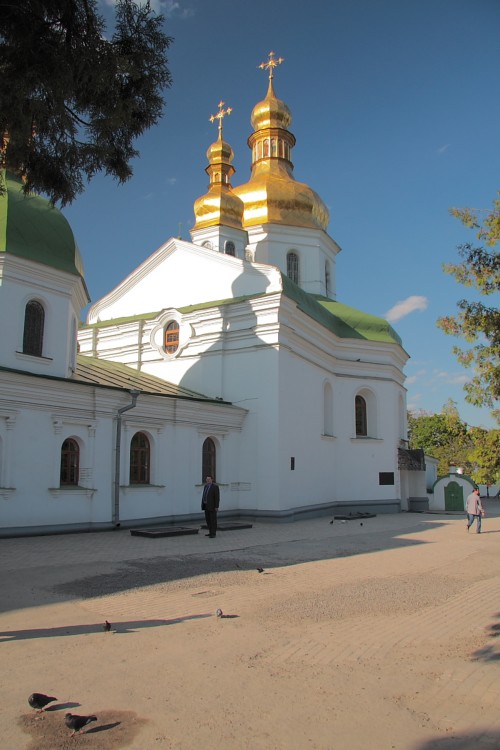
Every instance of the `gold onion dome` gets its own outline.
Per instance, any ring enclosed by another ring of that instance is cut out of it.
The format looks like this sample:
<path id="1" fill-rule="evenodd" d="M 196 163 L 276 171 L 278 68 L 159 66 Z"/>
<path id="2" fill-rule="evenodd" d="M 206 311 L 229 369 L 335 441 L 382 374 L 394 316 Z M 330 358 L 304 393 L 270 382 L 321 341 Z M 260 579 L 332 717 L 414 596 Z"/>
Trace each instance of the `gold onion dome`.
<path id="1" fill-rule="evenodd" d="M 194 204 L 195 224 L 194 229 L 201 229 L 212 226 L 224 225 L 241 229 L 242 225 L 244 206 L 240 198 L 236 196 L 232 190 L 230 180 L 235 171 L 232 165 L 234 154 L 230 145 L 222 139 L 222 118 L 232 112 L 231 108 L 223 109 L 224 102 L 220 101 L 218 115 L 211 115 L 210 121 L 219 120 L 219 132 L 218 139 L 208 149 L 206 154 L 209 164 L 205 170 L 210 178 L 208 192 L 196 200 Z"/>
<path id="2" fill-rule="evenodd" d="M 317 193 L 307 185 L 296 181 L 293 175 L 293 165 L 291 161 L 291 151 L 295 144 L 295 137 L 288 129 L 292 119 L 290 111 L 286 104 L 276 96 L 273 85 L 273 69 L 283 61 L 282 57 L 276 60 L 272 51 L 267 62 L 258 67 L 269 70 L 269 84 L 266 97 L 253 108 L 251 122 L 254 131 L 248 139 L 248 144 L 252 151 L 252 169 L 250 181 L 233 189 L 234 193 L 241 198 L 245 207 L 243 218 L 244 228 L 267 223 L 288 225 L 326 230 L 329 222 L 329 211 Z"/>

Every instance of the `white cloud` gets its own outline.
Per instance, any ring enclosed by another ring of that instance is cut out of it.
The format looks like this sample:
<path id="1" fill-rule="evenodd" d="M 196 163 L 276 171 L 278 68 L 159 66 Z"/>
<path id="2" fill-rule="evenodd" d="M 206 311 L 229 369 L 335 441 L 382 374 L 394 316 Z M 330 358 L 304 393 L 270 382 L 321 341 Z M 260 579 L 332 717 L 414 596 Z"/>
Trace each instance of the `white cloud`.
<path id="1" fill-rule="evenodd" d="M 397 302 L 384 316 L 387 321 L 392 322 L 398 321 L 414 311 L 418 310 L 422 311 L 427 309 L 428 301 L 426 297 L 417 295 L 412 295 L 404 300 Z"/>
<path id="2" fill-rule="evenodd" d="M 427 370 L 425 369 L 420 369 L 412 375 L 411 376 L 407 376 L 405 382 L 406 385 L 412 385 L 423 377 L 427 375 Z"/>
<path id="3" fill-rule="evenodd" d="M 459 373 L 450 373 L 446 371 L 440 371 L 436 373 L 437 377 L 443 380 L 448 384 L 453 384 L 462 385 L 470 381 L 470 377 L 465 374 Z"/>
<path id="4" fill-rule="evenodd" d="M 444 153 L 449 147 L 450 149 L 451 144 L 445 144 L 437 149 L 437 153 L 440 154 Z"/>
<path id="5" fill-rule="evenodd" d="M 168 18 L 174 17 L 184 19 L 192 17 L 194 14 L 194 10 L 190 8 L 185 8 L 181 7 L 181 3 L 176 0 L 150 0 L 150 8 L 158 15 L 162 15 Z M 117 0 L 102 0 L 105 5 L 112 6 L 116 5 Z M 138 0 L 139 5 L 146 5 L 146 0 Z"/>

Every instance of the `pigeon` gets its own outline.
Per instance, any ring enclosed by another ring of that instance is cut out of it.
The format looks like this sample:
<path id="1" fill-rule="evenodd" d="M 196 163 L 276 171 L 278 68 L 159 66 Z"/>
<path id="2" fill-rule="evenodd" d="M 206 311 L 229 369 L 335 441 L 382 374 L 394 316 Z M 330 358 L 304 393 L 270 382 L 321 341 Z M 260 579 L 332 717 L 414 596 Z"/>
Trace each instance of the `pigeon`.
<path id="1" fill-rule="evenodd" d="M 333 520 L 332 521 L 331 519 L 330 524 L 333 524 Z"/>
<path id="2" fill-rule="evenodd" d="M 222 618 L 223 616 L 223 612 L 219 607 L 216 611 L 216 615 L 218 618 Z"/>
<path id="3" fill-rule="evenodd" d="M 258 567 L 257 570 L 257 572 L 262 573 L 264 572 L 264 568 L 260 567 Z"/>
<path id="4" fill-rule="evenodd" d="M 81 733 L 81 730 L 87 725 L 94 721 L 98 721 L 96 716 L 86 716 L 76 715 L 69 713 L 65 713 L 65 723 L 68 728 L 73 730 L 72 735 L 70 736 L 74 736 L 77 732 Z"/>
<path id="5" fill-rule="evenodd" d="M 103 628 L 104 632 L 110 632 L 111 630 L 111 625 L 106 619 L 105 621 L 105 625 L 104 623 Z"/>
<path id="6" fill-rule="evenodd" d="M 52 697 L 41 693 L 34 693 L 29 696 L 28 701 L 29 705 L 33 708 L 40 712 L 44 710 L 47 705 L 52 702 L 58 700 L 56 697 Z"/>

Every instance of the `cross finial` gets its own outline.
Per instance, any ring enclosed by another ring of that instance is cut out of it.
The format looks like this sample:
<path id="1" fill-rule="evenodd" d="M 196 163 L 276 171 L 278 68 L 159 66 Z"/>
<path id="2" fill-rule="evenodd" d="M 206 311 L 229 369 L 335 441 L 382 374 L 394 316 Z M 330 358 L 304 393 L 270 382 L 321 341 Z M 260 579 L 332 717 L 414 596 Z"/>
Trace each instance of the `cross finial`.
<path id="1" fill-rule="evenodd" d="M 271 81 L 273 77 L 274 73 L 274 68 L 284 62 L 284 58 L 280 57 L 276 59 L 275 54 L 272 50 L 269 54 L 269 58 L 267 62 L 261 63 L 258 67 L 261 69 L 269 69 L 269 80 Z"/>
<path id="2" fill-rule="evenodd" d="M 219 109 L 218 113 L 210 116 L 209 120 L 210 120 L 213 124 L 214 120 L 218 119 L 218 123 L 219 137 L 222 137 L 222 121 L 225 116 L 231 114 L 232 110 L 230 107 L 223 109 L 225 102 L 221 100 L 218 105 Z"/>

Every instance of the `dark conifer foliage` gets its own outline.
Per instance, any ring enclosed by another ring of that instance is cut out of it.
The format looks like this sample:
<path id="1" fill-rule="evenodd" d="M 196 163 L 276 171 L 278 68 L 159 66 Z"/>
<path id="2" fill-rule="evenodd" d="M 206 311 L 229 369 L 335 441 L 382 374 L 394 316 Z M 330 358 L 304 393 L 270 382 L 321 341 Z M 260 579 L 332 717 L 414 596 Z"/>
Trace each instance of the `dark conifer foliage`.
<path id="1" fill-rule="evenodd" d="M 148 5 L 139 6 L 130 0 L 120 0 L 115 7 L 114 30 L 107 30 L 103 17 L 98 13 L 96 0 L 0 0 L 0 134 L 4 140 L 3 157 L 8 169 L 24 175 L 26 192 L 35 191 L 48 195 L 53 202 L 70 203 L 84 188 L 85 180 L 102 171 L 122 183 L 132 175 L 131 160 L 139 154 L 134 147 L 135 139 L 159 121 L 164 108 L 164 91 L 173 84 L 167 64 L 166 52 L 173 40 L 163 32 L 164 18 L 155 14 Z"/>

